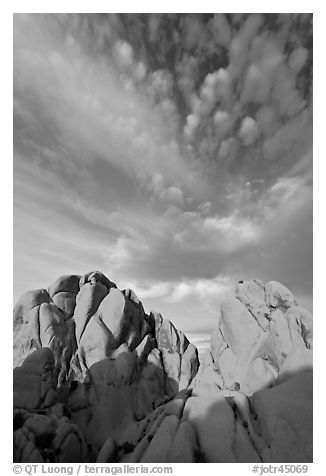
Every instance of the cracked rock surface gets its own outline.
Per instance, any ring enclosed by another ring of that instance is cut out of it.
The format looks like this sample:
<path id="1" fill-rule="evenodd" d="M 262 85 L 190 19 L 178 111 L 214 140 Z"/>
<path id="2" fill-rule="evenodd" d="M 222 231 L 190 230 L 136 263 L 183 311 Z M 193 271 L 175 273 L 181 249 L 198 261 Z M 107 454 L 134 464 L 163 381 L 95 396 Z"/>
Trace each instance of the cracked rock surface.
<path id="1" fill-rule="evenodd" d="M 234 296 L 222 302 L 212 334 L 211 347 L 199 366 L 197 348 L 169 321 L 156 312 L 146 313 L 139 299 L 132 290 L 121 290 L 100 271 L 80 275 L 63 275 L 47 288 L 25 293 L 14 307 L 14 462 L 140 462 L 144 463 L 187 462 L 312 462 L 312 315 L 297 304 L 291 292 L 282 284 L 272 281 L 265 285 L 257 280 L 241 282 L 237 285 Z"/>

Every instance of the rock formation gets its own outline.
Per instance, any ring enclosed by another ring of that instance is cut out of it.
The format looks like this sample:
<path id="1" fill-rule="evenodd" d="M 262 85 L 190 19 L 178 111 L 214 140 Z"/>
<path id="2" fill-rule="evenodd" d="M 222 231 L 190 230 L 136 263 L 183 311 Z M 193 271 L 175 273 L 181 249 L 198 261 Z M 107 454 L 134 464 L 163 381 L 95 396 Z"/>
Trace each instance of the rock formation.
<path id="1" fill-rule="evenodd" d="M 237 283 L 235 296 L 222 302 L 216 326 L 212 333 L 211 346 L 211 352 L 207 357 L 208 363 L 214 371 L 214 382 L 220 389 L 233 390 L 239 390 L 246 395 L 250 395 L 259 390 L 266 388 L 274 382 L 287 356 L 294 352 L 303 356 L 309 368 L 312 357 L 312 328 L 312 316 L 310 312 L 298 306 L 291 292 L 284 286 L 274 281 L 270 281 L 265 286 L 258 280 Z M 292 369 L 292 373 L 302 368 L 302 361 L 298 359 L 298 367 Z"/>
<path id="2" fill-rule="evenodd" d="M 211 347 L 200 366 L 197 349 L 171 322 L 156 313 L 147 314 L 134 292 L 130 290 L 121 291 L 103 274 L 97 271 L 81 276 L 62 276 L 46 290 L 29 291 L 20 298 L 14 309 L 14 462 L 25 462 L 307 462 L 312 461 L 312 317 L 309 312 L 299 307 L 290 291 L 279 283 L 271 281 L 265 285 L 257 280 L 237 284 L 235 296 L 222 303 L 212 335 Z"/>

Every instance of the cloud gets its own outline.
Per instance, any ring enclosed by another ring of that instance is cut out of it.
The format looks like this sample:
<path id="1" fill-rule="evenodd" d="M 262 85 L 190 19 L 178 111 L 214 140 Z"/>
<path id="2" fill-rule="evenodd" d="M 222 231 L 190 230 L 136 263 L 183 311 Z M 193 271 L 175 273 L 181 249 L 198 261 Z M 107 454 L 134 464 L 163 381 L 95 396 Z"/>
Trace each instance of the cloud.
<path id="1" fill-rule="evenodd" d="M 234 285 L 230 278 L 224 277 L 216 277 L 213 279 L 204 279 L 184 281 L 173 286 L 172 294 L 166 298 L 172 302 L 178 302 L 190 296 L 194 297 L 195 296 L 203 300 L 211 298 L 225 297 L 227 292 L 231 292 Z"/>
<path id="2" fill-rule="evenodd" d="M 15 295 L 27 289 L 46 285 L 63 272 L 84 272 L 94 268 L 101 269 L 120 286 L 134 288 L 149 309 L 155 307 L 182 328 L 193 333 L 209 332 L 216 321 L 219 300 L 238 279 L 279 279 L 309 302 L 311 294 L 312 171 L 311 40 L 310 17 L 288 15 L 232 14 L 176 15 L 170 14 L 50 15 L 14 15 L 14 167 L 15 191 Z"/>
<path id="3" fill-rule="evenodd" d="M 199 97 L 193 94 L 192 101 L 192 114 L 188 115 L 184 132 L 186 138 L 192 140 L 195 133 L 198 127 L 204 120 L 215 108 L 217 104 L 226 105 L 229 99 L 230 93 L 230 79 L 227 71 L 222 68 L 212 73 L 209 73 L 205 78 L 200 90 Z M 217 121 L 222 120 L 219 116 L 219 111 L 216 111 L 217 117 Z"/>
<path id="4" fill-rule="evenodd" d="M 265 137 L 271 137 L 277 130 L 280 126 L 277 115 L 271 107 L 267 106 L 263 106 L 257 111 L 256 116 L 256 122 L 259 128 L 262 132 Z"/>
<path id="5" fill-rule="evenodd" d="M 191 105 L 191 96 L 194 91 L 198 75 L 199 67 L 199 59 L 184 52 L 181 61 L 177 63 L 176 67 L 177 75 L 177 84 L 182 94 L 183 98 L 187 103 L 188 107 L 192 106 Z"/>
<path id="6" fill-rule="evenodd" d="M 269 35 L 258 35 L 253 39 L 251 47 L 248 53 L 247 62 L 247 71 L 245 71 L 245 76 L 240 99 L 243 104 L 251 102 L 261 104 L 268 102 L 275 80 L 275 75 L 277 70 L 284 62 L 283 48 L 272 39 Z"/>
<path id="7" fill-rule="evenodd" d="M 265 197 L 262 204 L 266 221 L 276 222 L 280 226 L 290 228 L 293 221 L 295 221 L 298 213 L 302 213 L 302 210 L 305 211 L 307 207 L 311 208 L 312 190 L 312 184 L 305 178 L 295 176 L 293 177 L 280 177 L 270 188 L 266 193 Z M 286 203 L 287 207 L 284 207 L 284 203 Z"/>
<path id="8" fill-rule="evenodd" d="M 146 67 L 142 61 L 139 61 L 135 66 L 132 73 L 134 78 L 137 82 L 141 82 L 145 79 L 146 75 Z"/>
<path id="9" fill-rule="evenodd" d="M 167 204 L 173 204 L 182 207 L 184 203 L 184 195 L 183 191 L 180 187 L 176 186 L 168 186 L 163 176 L 159 173 L 155 173 L 149 180 L 144 176 L 145 186 L 151 195 L 151 201 L 158 199 L 163 202 Z"/>
<path id="10" fill-rule="evenodd" d="M 152 88 L 155 95 L 160 99 L 164 99 L 172 94 L 173 83 L 172 76 L 170 72 L 165 70 L 155 70 L 151 75 L 150 80 L 149 78 L 151 88 Z"/>
<path id="11" fill-rule="evenodd" d="M 200 123 L 200 118 L 198 115 L 194 114 L 190 114 L 187 118 L 187 121 L 184 132 L 185 133 L 185 137 L 191 139 Z"/>
<path id="12" fill-rule="evenodd" d="M 291 156 L 296 158 L 302 153 L 302 149 L 310 148 L 311 143 L 312 129 L 311 114 L 311 110 L 305 109 L 301 114 L 286 122 L 277 129 L 274 134 L 266 139 L 263 144 L 263 153 L 266 159 L 270 161 L 274 161 L 278 158 L 285 155 Z"/>
<path id="13" fill-rule="evenodd" d="M 197 47 L 202 42 L 205 32 L 204 26 L 199 19 L 199 18 L 194 15 L 190 15 L 183 18 L 183 27 L 185 47 L 186 49 L 190 50 L 195 47 Z"/>
<path id="14" fill-rule="evenodd" d="M 214 101 L 220 100 L 222 104 L 229 99 L 230 91 L 230 77 L 228 71 L 223 68 L 219 69 L 213 73 L 210 73 L 206 76 L 203 87 L 201 92 L 201 96 L 203 100 L 208 102 L 212 97 Z"/>
<path id="15" fill-rule="evenodd" d="M 230 46 L 230 70 L 231 74 L 234 79 L 238 78 L 243 71 L 247 63 L 249 50 L 252 40 L 263 23 L 263 19 L 262 15 L 258 14 L 253 14 L 248 16 L 243 25 L 239 33 L 232 40 Z"/>
<path id="16" fill-rule="evenodd" d="M 47 123 L 52 123 L 52 127 L 57 131 L 58 139 L 72 148 L 82 149 L 88 161 L 95 157 L 99 157 L 117 167 L 134 178 L 139 174 L 146 174 L 152 167 L 158 170 L 173 187 L 176 179 L 192 189 L 196 187 L 176 140 L 172 135 L 162 116 L 140 92 L 125 89 L 123 80 L 117 75 L 113 65 L 107 64 L 101 56 L 90 57 L 85 49 L 72 47 L 65 42 L 60 30 L 52 23 L 52 35 L 40 45 L 38 41 L 39 29 L 33 34 L 33 21 L 37 23 L 36 17 L 30 16 L 27 35 L 27 25 L 19 17 L 16 28 L 14 69 L 15 73 L 15 115 L 31 107 L 24 93 L 27 83 L 31 89 L 29 98 L 33 98 L 33 107 L 37 116 L 41 111 Z M 133 55 L 131 47 L 125 42 L 118 41 L 114 46 L 115 56 L 124 68 L 131 67 Z M 167 76 L 156 75 L 155 85 L 159 81 L 160 88 L 166 95 Z M 46 47 L 52 52 L 48 54 L 43 54 Z"/>
<path id="17" fill-rule="evenodd" d="M 282 116 L 292 117 L 299 113 L 304 107 L 306 103 L 302 98 L 297 90 L 295 86 L 295 79 L 289 74 L 289 69 L 284 65 L 278 69 L 275 75 L 275 81 L 272 93 L 272 99 L 274 102 L 279 114 Z"/>
<path id="18" fill-rule="evenodd" d="M 184 135 L 194 156 L 205 163 L 207 176 L 214 176 L 220 188 L 226 187 L 227 182 L 218 179 L 232 170 L 232 176 L 243 174 L 244 168 L 236 166 L 241 153 L 248 180 L 254 179 L 262 173 L 264 167 L 270 167 L 272 162 L 277 163 L 276 170 L 284 163 L 281 173 L 285 173 L 291 162 L 294 163 L 298 156 L 312 141 L 311 126 L 311 105 L 307 102 L 310 92 L 307 83 L 307 69 L 313 59 L 307 46 L 311 32 L 308 28 L 309 19 L 287 15 L 275 15 L 272 19 L 269 15 L 250 14 L 232 17 L 233 29 L 226 51 L 227 55 L 223 56 L 223 44 L 220 55 L 223 59 L 223 66 L 215 69 L 198 80 L 198 64 L 208 60 L 210 53 L 203 54 L 196 63 L 192 63 L 191 50 L 180 62 L 181 66 L 189 67 L 196 79 L 190 80 L 188 72 L 179 79 L 182 85 L 182 92 L 190 109 L 185 119 Z M 301 123 L 306 122 L 306 130 L 303 135 L 292 130 L 288 123 L 293 120 L 299 126 L 298 130 L 302 131 Z M 307 27 L 302 37 L 298 36 L 299 21 Z M 216 20 L 210 18 L 210 26 Z M 286 154 L 286 160 L 282 159 Z"/>
<path id="19" fill-rule="evenodd" d="M 248 116 L 246 116 L 242 121 L 241 126 L 239 132 L 239 136 L 242 140 L 244 144 L 244 145 L 249 146 L 254 144 L 258 138 L 259 134 L 259 132 L 256 121 L 252 118 Z"/>
<path id="20" fill-rule="evenodd" d="M 219 147 L 218 154 L 218 159 L 223 159 L 221 160 L 223 161 L 219 160 L 219 164 L 223 163 L 224 162 L 228 163 L 232 163 L 238 152 L 239 146 L 238 140 L 234 137 L 230 137 L 230 138 L 226 140 L 222 140 Z"/>
<path id="21" fill-rule="evenodd" d="M 300 72 L 306 62 L 308 56 L 308 52 L 306 48 L 300 46 L 291 53 L 289 60 L 289 65 L 292 71 L 294 71 L 296 74 Z"/>
<path id="22" fill-rule="evenodd" d="M 248 69 L 245 80 L 241 97 L 243 103 L 253 102 L 264 103 L 270 93 L 271 87 L 272 86 L 265 76 L 263 72 L 259 66 L 251 64 Z"/>
<path id="23" fill-rule="evenodd" d="M 217 276 L 211 279 L 184 279 L 180 281 L 165 281 L 141 283 L 136 281 L 127 283 L 132 289 L 144 299 L 161 297 L 170 303 L 175 303 L 183 301 L 190 297 L 194 298 L 198 298 L 203 300 L 208 299 L 220 299 L 225 297 L 227 293 L 231 293 L 234 286 L 231 278 L 227 276 Z"/>
<path id="24" fill-rule="evenodd" d="M 236 212 L 228 216 L 221 216 L 215 215 L 205 216 L 207 213 L 191 212 L 182 212 L 177 209 L 173 209 L 173 214 L 171 213 L 164 215 L 169 222 L 170 233 L 173 233 L 173 238 L 174 246 L 178 249 L 182 248 L 183 252 L 191 253 L 216 255 L 218 257 L 226 256 L 238 250 L 245 249 L 248 247 L 252 247 L 260 240 L 262 232 L 261 227 L 248 217 L 242 216 Z"/>
<path id="25" fill-rule="evenodd" d="M 181 205 L 183 204 L 183 193 L 181 189 L 175 186 L 171 187 L 169 187 L 166 191 L 166 196 L 168 200 L 178 204 Z"/>
<path id="26" fill-rule="evenodd" d="M 229 24 L 224 14 L 215 14 L 211 24 L 212 31 L 215 44 L 220 45 L 227 47 L 229 44 L 232 36 L 232 32 Z"/>
<path id="27" fill-rule="evenodd" d="M 219 217 L 209 217 L 204 220 L 203 225 L 204 229 L 208 231 L 217 231 L 221 233 L 221 235 L 239 244 L 239 246 L 248 242 L 254 243 L 258 238 L 260 234 L 259 227 L 255 225 L 248 219 L 241 219 L 235 214 L 228 217 L 221 218 Z M 229 246 L 233 247 L 229 241 Z"/>
<path id="28" fill-rule="evenodd" d="M 123 71 L 125 71 L 129 69 L 133 64 L 133 50 L 131 46 L 131 45 L 124 41 L 117 41 L 113 46 L 112 51 L 114 60 L 115 60 L 119 68 Z"/>
<path id="29" fill-rule="evenodd" d="M 214 122 L 216 126 L 218 136 L 221 138 L 225 137 L 231 129 L 232 127 L 232 120 L 229 112 L 221 110 L 217 110 L 214 115 Z"/>

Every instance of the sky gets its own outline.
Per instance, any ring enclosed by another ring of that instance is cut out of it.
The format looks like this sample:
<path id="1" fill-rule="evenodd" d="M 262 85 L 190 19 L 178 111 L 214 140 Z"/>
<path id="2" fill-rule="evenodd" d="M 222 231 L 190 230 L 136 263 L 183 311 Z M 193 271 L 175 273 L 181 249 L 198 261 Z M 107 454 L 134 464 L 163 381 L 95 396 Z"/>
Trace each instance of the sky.
<path id="1" fill-rule="evenodd" d="M 146 311 L 157 310 L 185 332 L 199 348 L 205 347 L 217 318 L 219 301 L 232 293 L 236 282 L 243 279 L 278 280 L 291 289 L 300 304 L 311 310 L 312 306 L 312 16 L 304 14 L 14 14 L 14 162 L 14 301 L 26 290 L 46 287 L 60 275 L 100 270 L 121 288 L 132 288 L 143 302 Z"/>

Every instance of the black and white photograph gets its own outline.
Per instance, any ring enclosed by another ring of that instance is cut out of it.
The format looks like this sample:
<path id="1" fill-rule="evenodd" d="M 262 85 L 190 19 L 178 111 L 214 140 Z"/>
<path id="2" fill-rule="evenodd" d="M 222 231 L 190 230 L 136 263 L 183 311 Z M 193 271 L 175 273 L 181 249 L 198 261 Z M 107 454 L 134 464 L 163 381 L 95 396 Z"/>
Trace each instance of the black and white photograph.
<path id="1" fill-rule="evenodd" d="M 152 472 L 178 475 L 175 463 L 249 463 L 247 474 L 262 475 L 269 464 L 281 465 L 292 473 L 308 473 L 313 456 L 313 13 L 217 13 L 213 11 L 204 13 L 13 13 L 13 438 L 14 471 L 38 464 L 39 474 L 76 463 L 95 469 L 123 468 L 154 468 Z M 227 2 L 214 8 L 228 10 Z"/>

